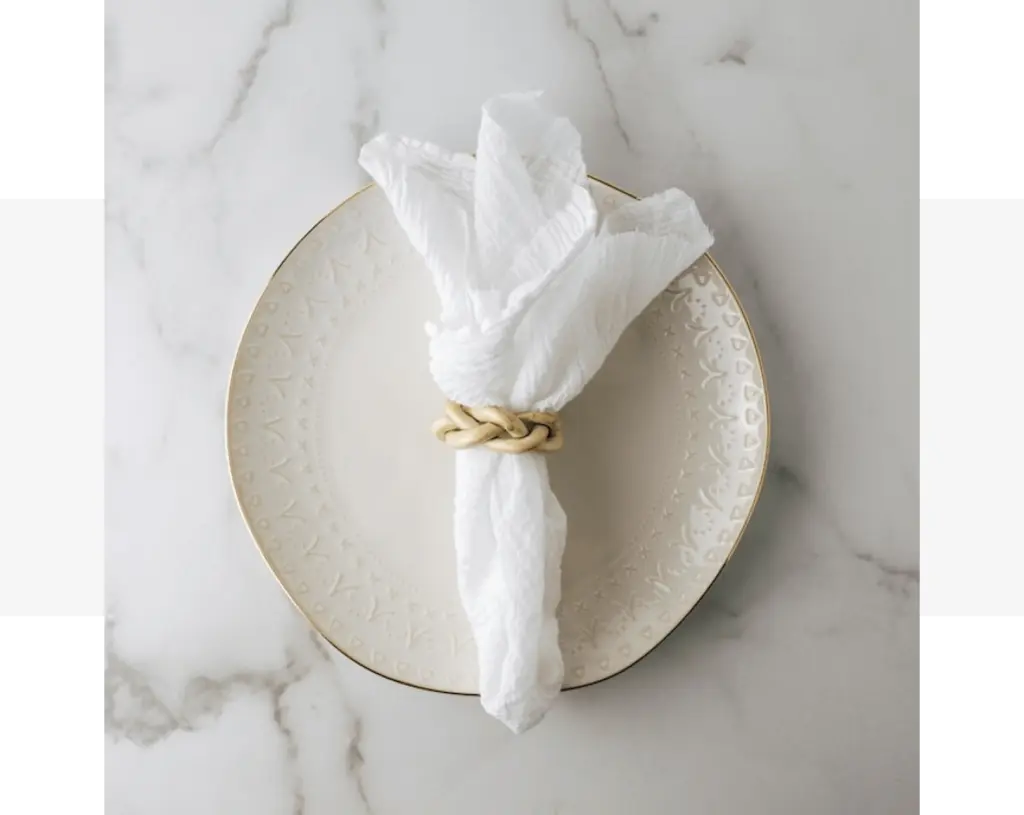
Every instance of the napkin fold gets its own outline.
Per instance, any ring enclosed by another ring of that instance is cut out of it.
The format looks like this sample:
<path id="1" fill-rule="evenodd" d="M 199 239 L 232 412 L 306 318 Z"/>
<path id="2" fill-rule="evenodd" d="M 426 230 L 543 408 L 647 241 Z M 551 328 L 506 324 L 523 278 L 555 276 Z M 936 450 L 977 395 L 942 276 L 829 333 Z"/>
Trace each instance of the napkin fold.
<path id="1" fill-rule="evenodd" d="M 708 249 L 713 240 L 693 201 L 677 188 L 630 202 L 601 217 L 590 192 L 578 133 L 568 120 L 553 116 L 540 105 L 538 92 L 495 96 L 483 106 L 476 158 L 412 139 L 382 134 L 362 147 L 360 163 L 385 193 L 404 232 L 425 261 L 442 304 L 438 322 L 427 325 L 431 374 L 446 398 L 471 406 L 499 405 L 516 411 L 557 411 L 577 395 L 598 370 L 626 327 L 661 290 Z M 563 671 L 556 620 L 567 520 L 550 486 L 545 453 L 511 455 L 477 448 L 456 451 L 455 543 L 459 591 L 478 650 L 480 699 L 486 711 L 519 734 L 540 722 L 562 687 Z M 570 426 L 565 444 L 573 444 Z"/>

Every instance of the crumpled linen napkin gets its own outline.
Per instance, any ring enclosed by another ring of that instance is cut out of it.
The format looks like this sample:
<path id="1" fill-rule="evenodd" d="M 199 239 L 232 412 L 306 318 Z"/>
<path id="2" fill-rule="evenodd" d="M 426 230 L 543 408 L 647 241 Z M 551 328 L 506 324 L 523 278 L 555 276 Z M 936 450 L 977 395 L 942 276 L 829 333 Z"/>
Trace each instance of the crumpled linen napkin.
<path id="1" fill-rule="evenodd" d="M 431 374 L 446 398 L 471 406 L 499 405 L 514 410 L 557 411 L 577 395 L 598 370 L 626 327 L 661 290 L 708 249 L 713 240 L 693 201 L 677 188 L 626 204 L 602 218 L 590 193 L 578 133 L 568 120 L 554 116 L 541 107 L 537 92 L 494 97 L 483 106 L 476 158 L 412 139 L 382 134 L 363 146 L 359 161 L 385 193 L 403 230 L 425 261 L 442 304 L 439 320 L 427 326 Z M 563 672 L 556 619 L 567 519 L 549 484 L 546 453 L 504 454 L 478 448 L 457 451 L 454 531 L 459 591 L 478 650 L 480 699 L 486 711 L 519 734 L 540 721 L 561 689 Z M 573 444 L 569 426 L 565 444 Z"/>

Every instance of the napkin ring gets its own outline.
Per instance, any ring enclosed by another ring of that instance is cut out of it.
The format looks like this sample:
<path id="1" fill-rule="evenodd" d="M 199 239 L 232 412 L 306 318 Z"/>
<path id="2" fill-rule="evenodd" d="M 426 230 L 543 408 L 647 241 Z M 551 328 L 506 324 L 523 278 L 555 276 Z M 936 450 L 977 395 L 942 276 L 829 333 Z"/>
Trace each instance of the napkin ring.
<path id="1" fill-rule="evenodd" d="M 528 452 L 554 452 L 563 447 L 563 436 L 558 414 L 551 412 L 527 412 L 517 413 L 498 406 L 470 407 L 448 400 L 445 406 L 445 418 L 435 421 L 431 429 L 438 439 L 457 449 L 481 446 L 497 452 L 518 454 Z"/>

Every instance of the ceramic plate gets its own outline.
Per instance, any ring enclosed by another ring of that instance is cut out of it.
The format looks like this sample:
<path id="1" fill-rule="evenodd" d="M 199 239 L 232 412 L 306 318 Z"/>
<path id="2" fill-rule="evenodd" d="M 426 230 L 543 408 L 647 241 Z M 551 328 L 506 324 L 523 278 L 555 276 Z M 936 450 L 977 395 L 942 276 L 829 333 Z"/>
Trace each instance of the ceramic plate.
<path id="1" fill-rule="evenodd" d="M 430 423 L 442 414 L 443 398 L 429 376 L 424 322 L 435 317 L 438 305 L 426 269 L 400 230 L 382 193 L 372 185 L 349 199 L 318 223 L 291 252 L 272 277 L 244 331 L 231 375 L 227 406 L 227 442 L 230 471 L 242 515 L 267 563 L 293 602 L 323 636 L 347 656 L 378 674 L 422 688 L 459 693 L 477 692 L 476 652 L 458 599 L 452 540 L 454 453 L 430 434 Z M 711 584 L 738 543 L 756 501 L 766 469 L 770 421 L 761 364 L 749 324 L 730 286 L 711 258 L 706 255 L 674 282 L 629 328 L 597 376 L 562 413 L 567 445 L 550 459 L 551 480 L 569 519 L 560 620 L 566 688 L 592 684 L 625 669 L 646 654 L 682 620 Z M 628 194 L 593 180 L 594 199 L 607 210 L 629 200 Z M 643 396 L 644 422 L 636 423 L 631 400 Z"/>

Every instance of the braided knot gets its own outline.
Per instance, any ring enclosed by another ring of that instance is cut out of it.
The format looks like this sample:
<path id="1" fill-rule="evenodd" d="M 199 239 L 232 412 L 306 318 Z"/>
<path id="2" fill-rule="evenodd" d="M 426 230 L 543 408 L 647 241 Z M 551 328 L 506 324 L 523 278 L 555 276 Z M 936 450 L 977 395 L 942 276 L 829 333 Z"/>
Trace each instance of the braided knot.
<path id="1" fill-rule="evenodd" d="M 563 445 L 563 437 L 558 414 L 549 412 L 530 412 L 516 413 L 497 406 L 473 408 L 448 400 L 445 407 L 445 418 L 434 422 L 432 429 L 436 437 L 451 446 L 460 449 L 481 445 L 493 451 L 506 453 L 551 452 L 561 449 Z"/>

